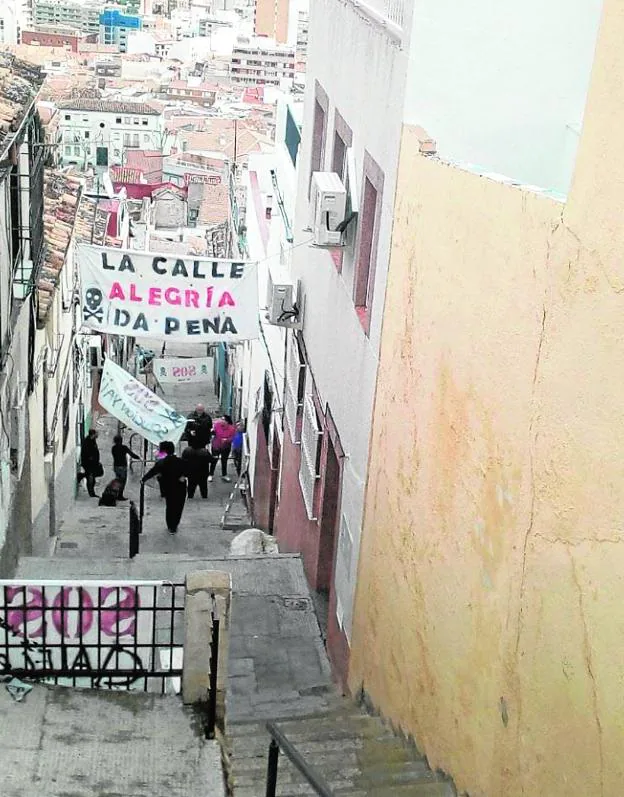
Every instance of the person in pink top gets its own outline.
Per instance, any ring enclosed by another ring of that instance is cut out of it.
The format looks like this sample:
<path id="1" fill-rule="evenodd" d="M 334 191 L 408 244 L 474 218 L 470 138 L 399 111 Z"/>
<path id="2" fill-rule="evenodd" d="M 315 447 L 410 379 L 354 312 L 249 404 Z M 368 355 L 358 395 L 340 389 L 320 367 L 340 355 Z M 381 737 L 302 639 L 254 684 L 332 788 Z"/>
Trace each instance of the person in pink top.
<path id="1" fill-rule="evenodd" d="M 223 414 L 222 418 L 215 420 L 213 424 L 212 453 L 213 457 L 208 481 L 212 482 L 217 463 L 220 459 L 221 463 L 222 479 L 226 482 L 232 481 L 227 475 L 227 463 L 231 450 L 232 441 L 236 433 L 236 427 L 233 423 L 231 416 Z"/>

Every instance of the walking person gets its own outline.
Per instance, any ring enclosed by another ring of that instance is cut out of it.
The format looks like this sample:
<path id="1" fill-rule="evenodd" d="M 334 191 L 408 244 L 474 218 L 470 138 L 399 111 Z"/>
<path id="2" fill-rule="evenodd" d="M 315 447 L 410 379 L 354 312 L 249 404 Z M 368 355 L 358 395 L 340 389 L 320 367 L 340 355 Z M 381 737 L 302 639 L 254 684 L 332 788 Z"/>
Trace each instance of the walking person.
<path id="1" fill-rule="evenodd" d="M 236 425 L 236 432 L 232 440 L 231 449 L 232 457 L 238 478 L 239 476 L 240 478 L 242 465 L 243 445 L 243 439 L 245 428 L 245 424 L 243 421 L 239 421 Z"/>
<path id="2" fill-rule="evenodd" d="M 166 504 L 165 511 L 166 524 L 170 535 L 177 532 L 185 504 L 187 491 L 187 481 L 185 475 L 185 465 L 181 458 L 175 454 L 175 444 L 170 441 L 165 441 L 160 444 L 160 450 L 166 455 L 157 461 L 152 468 L 146 472 L 141 481 L 143 483 L 155 476 L 159 477 L 161 488 L 164 495 Z"/>
<path id="3" fill-rule="evenodd" d="M 231 444 L 237 430 L 232 421 L 231 415 L 223 415 L 223 417 L 215 421 L 213 425 L 212 454 L 213 457 L 208 481 L 212 482 L 217 463 L 220 459 L 221 463 L 222 480 L 228 482 L 232 480 L 227 476 L 227 463 L 231 450 Z"/>
<path id="4" fill-rule="evenodd" d="M 195 448 L 189 445 L 183 451 L 181 456 L 183 460 L 188 481 L 187 497 L 191 499 L 194 497 L 197 487 L 199 487 L 202 498 L 207 498 L 207 482 L 208 472 L 205 472 L 202 453 L 209 456 L 209 452 L 204 448 Z"/>
<path id="5" fill-rule="evenodd" d="M 212 417 L 206 412 L 203 404 L 198 404 L 189 417 L 184 434 L 184 438 L 192 448 L 197 449 L 205 448 L 210 442 L 213 424 Z"/>
<path id="6" fill-rule="evenodd" d="M 124 494 L 127 481 L 128 471 L 128 457 L 137 460 L 141 458 L 131 450 L 128 446 L 123 443 L 123 439 L 121 435 L 116 435 L 113 441 L 114 443 L 111 450 L 113 459 L 113 469 L 116 477 L 120 484 L 119 489 L 120 494 L 118 495 L 116 500 L 123 501 L 128 499 Z"/>
<path id="7" fill-rule="evenodd" d="M 89 430 L 87 437 L 84 438 L 81 444 L 81 454 L 80 459 L 86 481 L 87 490 L 90 497 L 98 497 L 95 492 L 96 478 L 103 476 L 103 468 L 100 461 L 100 454 L 97 440 L 98 432 L 93 428 Z M 80 482 L 82 477 L 78 477 Z"/>

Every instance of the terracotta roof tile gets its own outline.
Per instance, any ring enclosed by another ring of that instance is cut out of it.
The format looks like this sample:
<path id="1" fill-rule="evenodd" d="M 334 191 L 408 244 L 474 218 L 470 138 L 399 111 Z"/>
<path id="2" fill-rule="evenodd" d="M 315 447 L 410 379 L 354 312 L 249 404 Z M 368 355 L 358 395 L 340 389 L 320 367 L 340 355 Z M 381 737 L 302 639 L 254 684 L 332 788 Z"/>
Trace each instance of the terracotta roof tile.
<path id="1" fill-rule="evenodd" d="M 8 147 L 15 133 L 29 110 L 43 83 L 45 76 L 39 67 L 17 58 L 9 52 L 0 52 L 0 152 L 4 153 Z"/>
<path id="2" fill-rule="evenodd" d="M 81 195 L 81 181 L 76 177 L 51 170 L 46 170 L 44 181 L 44 205 L 43 212 L 44 234 L 44 256 L 37 282 L 38 306 L 38 323 L 44 323 L 55 293 L 66 258 L 67 251 L 72 237 Z"/>

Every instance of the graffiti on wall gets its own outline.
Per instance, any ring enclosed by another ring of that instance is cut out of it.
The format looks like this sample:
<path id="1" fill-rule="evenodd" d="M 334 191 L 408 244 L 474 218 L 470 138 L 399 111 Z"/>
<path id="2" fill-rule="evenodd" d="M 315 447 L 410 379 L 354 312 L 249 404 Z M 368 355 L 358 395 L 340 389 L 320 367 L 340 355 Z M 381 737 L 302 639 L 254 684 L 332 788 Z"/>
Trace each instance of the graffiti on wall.
<path id="1" fill-rule="evenodd" d="M 129 688 L 150 672 L 153 664 L 156 591 L 161 584 L 152 582 L 132 583 L 59 582 L 43 581 L 29 583 L 0 581 L 0 672 L 40 678 L 58 683 L 92 687 Z"/>

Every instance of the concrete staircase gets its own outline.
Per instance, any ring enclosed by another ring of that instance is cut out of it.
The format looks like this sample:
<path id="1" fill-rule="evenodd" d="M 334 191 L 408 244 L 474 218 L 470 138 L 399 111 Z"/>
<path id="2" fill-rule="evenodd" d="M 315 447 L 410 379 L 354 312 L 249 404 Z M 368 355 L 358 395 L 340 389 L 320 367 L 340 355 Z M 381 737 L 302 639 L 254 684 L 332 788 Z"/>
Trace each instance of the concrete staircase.
<path id="1" fill-rule="evenodd" d="M 451 782 L 442 775 L 431 771 L 425 758 L 413 747 L 395 735 L 381 719 L 363 712 L 350 700 L 335 697 L 326 711 L 301 717 L 277 720 L 277 725 L 316 772 L 322 776 L 337 796 L 354 797 L 453 797 L 456 793 Z M 267 758 L 270 737 L 263 721 L 228 723 L 227 733 L 230 762 L 230 783 L 234 797 L 263 797 L 266 788 Z M 279 764 L 277 794 L 281 797 L 314 797 L 316 793 L 282 752 Z"/>

